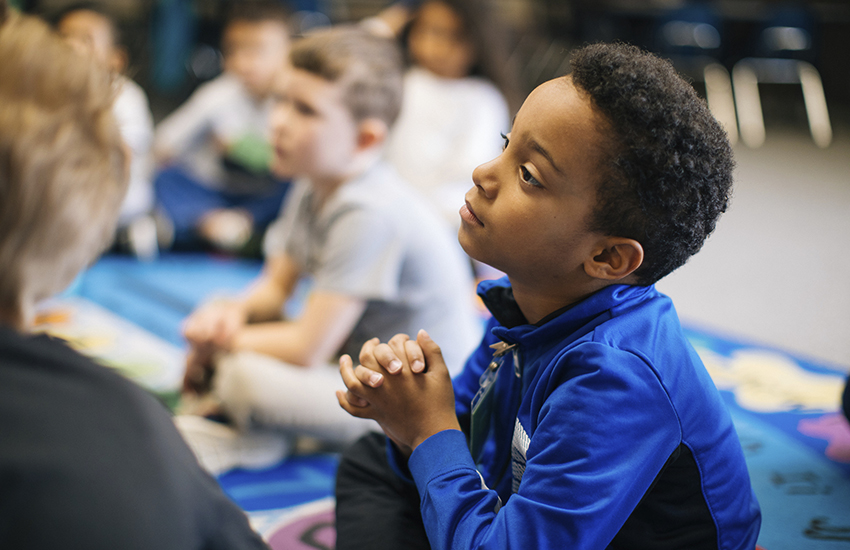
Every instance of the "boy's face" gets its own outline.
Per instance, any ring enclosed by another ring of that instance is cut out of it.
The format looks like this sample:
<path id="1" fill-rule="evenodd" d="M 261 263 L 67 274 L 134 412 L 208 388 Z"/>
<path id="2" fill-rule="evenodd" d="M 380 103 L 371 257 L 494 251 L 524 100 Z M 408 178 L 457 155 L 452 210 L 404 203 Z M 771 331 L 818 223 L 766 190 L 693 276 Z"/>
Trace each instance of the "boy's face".
<path id="1" fill-rule="evenodd" d="M 108 20 L 98 13 L 86 10 L 79 10 L 71 12 L 64 16 L 57 26 L 58 33 L 81 55 L 91 56 L 98 62 L 112 70 L 119 72 L 123 70 L 121 52 L 116 49 L 112 28 Z"/>
<path id="2" fill-rule="evenodd" d="M 289 50 L 289 40 L 284 24 L 274 21 L 251 22 L 235 20 L 229 24 L 225 30 L 223 42 L 224 68 L 238 77 L 254 97 L 261 99 L 268 97 L 272 90 L 274 80 L 286 62 Z"/>
<path id="3" fill-rule="evenodd" d="M 461 78 L 468 75 L 475 61 L 475 51 L 462 19 L 450 6 L 439 1 L 431 1 L 424 4 L 420 9 L 410 33 L 408 41 L 411 54 L 415 62 L 435 74 L 447 78 Z"/>
<path id="4" fill-rule="evenodd" d="M 356 152 L 358 136 L 358 126 L 343 100 L 342 86 L 307 71 L 291 68 L 282 73 L 275 85 L 275 105 L 272 113 L 271 122 L 275 155 L 275 172 L 282 177 L 307 177 L 316 184 L 325 179 L 334 180 L 345 174 Z"/>
<path id="5" fill-rule="evenodd" d="M 594 246 L 602 235 L 589 231 L 588 222 L 596 203 L 598 174 L 596 169 L 604 143 L 598 127 L 605 127 L 604 120 L 592 110 L 589 99 L 578 92 L 568 76 L 544 83 L 531 93 L 517 114 L 504 151 L 494 160 L 478 167 L 473 173 L 474 188 L 466 193 L 466 203 L 461 209 L 460 244 L 471 257 L 503 271 L 514 279 L 535 282 L 576 281 L 575 276 L 583 276 L 583 262 L 593 255 Z"/>

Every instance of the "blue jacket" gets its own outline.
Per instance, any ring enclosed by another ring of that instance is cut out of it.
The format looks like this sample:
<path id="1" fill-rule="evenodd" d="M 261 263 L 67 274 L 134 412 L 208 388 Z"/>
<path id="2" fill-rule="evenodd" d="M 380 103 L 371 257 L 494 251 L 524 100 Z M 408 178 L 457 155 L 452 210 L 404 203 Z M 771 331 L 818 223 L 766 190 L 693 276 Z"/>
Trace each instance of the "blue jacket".
<path id="1" fill-rule="evenodd" d="M 466 550 L 481 548 L 518 549 L 699 548 L 754 549 L 760 523 L 760 513 L 731 417 L 697 355 L 684 336 L 671 300 L 651 287 L 612 285 L 534 325 L 528 324 L 514 302 L 508 279 L 481 283 L 479 293 L 494 316 L 482 343 L 454 382 L 457 413 L 468 434 L 472 398 L 478 392 L 482 375 L 493 359 L 492 343 L 517 344 L 494 362 L 501 363 L 493 387 L 494 404 L 490 417 L 475 418 L 476 429 L 483 426 L 487 437 L 476 462 L 463 432 L 443 431 L 424 441 L 412 454 L 407 465 L 419 490 L 424 523 L 432 548 Z"/>

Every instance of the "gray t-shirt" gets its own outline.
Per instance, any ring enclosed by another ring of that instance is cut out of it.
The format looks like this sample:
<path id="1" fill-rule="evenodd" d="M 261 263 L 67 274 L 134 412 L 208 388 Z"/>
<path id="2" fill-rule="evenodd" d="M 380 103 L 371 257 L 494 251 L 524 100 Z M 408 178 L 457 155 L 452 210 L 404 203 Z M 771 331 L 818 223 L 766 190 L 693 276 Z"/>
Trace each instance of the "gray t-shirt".
<path id="1" fill-rule="evenodd" d="M 384 341 L 400 332 L 414 336 L 423 327 L 441 347 L 449 369 L 454 374 L 460 371 L 468 354 L 480 339 L 481 327 L 474 309 L 474 290 L 469 262 L 448 227 L 431 211 L 424 198 L 419 195 L 388 166 L 379 163 L 360 178 L 344 183 L 317 212 L 313 192 L 308 182 L 298 181 L 291 190 L 281 216 L 268 230 L 265 243 L 266 257 L 287 254 L 313 279 L 313 290 L 339 293 L 367 300 L 366 310 L 340 351 L 356 358 L 363 343 L 376 336 Z"/>

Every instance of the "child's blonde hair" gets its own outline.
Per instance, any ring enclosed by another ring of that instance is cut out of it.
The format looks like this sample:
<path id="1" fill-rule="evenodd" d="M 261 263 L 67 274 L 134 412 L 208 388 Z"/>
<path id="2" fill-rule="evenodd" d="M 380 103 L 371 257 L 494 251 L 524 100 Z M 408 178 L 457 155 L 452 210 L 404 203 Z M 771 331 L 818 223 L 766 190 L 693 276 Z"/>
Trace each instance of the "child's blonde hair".
<path id="1" fill-rule="evenodd" d="M 5 13 L 5 2 L 0 2 L 0 168 L 0 312 L 27 321 L 30 313 L 25 308 L 60 290 L 110 242 L 127 183 L 127 155 L 111 110 L 116 89 L 111 76 L 92 62 L 76 54 L 43 22 L 32 17 Z"/>
<path id="2" fill-rule="evenodd" d="M 401 52 L 394 41 L 373 35 L 357 26 L 339 26 L 334 28 L 317 31 L 295 42 L 290 55 L 291 62 L 294 67 L 311 73 L 342 86 L 344 101 L 356 122 L 369 118 L 378 118 L 391 127 L 401 110 L 403 67 Z"/>

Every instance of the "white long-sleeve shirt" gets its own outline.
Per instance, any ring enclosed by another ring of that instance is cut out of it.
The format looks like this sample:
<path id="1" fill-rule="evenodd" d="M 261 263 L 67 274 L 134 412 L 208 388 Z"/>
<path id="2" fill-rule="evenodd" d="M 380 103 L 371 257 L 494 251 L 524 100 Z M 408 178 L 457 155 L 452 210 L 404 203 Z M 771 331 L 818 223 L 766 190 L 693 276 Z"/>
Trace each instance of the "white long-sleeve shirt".
<path id="1" fill-rule="evenodd" d="M 232 144 L 248 135 L 267 142 L 269 133 L 269 119 L 273 100 L 256 101 L 235 76 L 226 73 L 199 87 L 188 99 L 156 127 L 155 148 L 159 151 L 166 151 L 201 184 L 216 189 L 227 189 L 230 183 L 221 161 L 222 152 L 216 143 Z"/>
<path id="2" fill-rule="evenodd" d="M 457 212 L 463 203 L 463 197 L 472 185 L 472 172 L 477 166 L 494 158 L 502 151 L 503 141 L 499 133 L 510 131 L 509 107 L 503 96 L 494 84 L 482 78 L 468 77 L 457 79 L 442 78 L 422 68 L 413 67 L 406 73 L 404 83 L 404 98 L 401 113 L 393 128 L 386 151 L 386 160 L 395 167 L 402 177 L 419 189 L 435 206 L 440 214 L 455 228 L 461 223 Z"/>
<path id="3" fill-rule="evenodd" d="M 131 152 L 130 175 L 129 187 L 120 212 L 119 225 L 126 225 L 135 218 L 150 211 L 153 205 L 154 197 L 151 180 L 152 163 L 151 154 L 154 126 L 147 96 L 139 85 L 125 76 L 119 80 L 120 90 L 113 105 L 113 113 L 118 124 L 121 135 Z"/>

